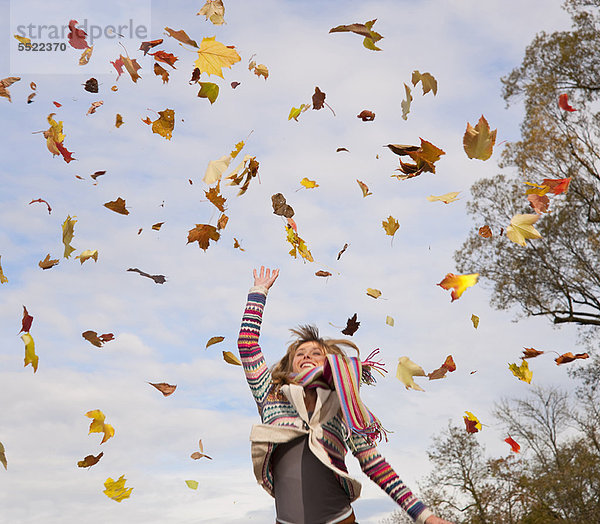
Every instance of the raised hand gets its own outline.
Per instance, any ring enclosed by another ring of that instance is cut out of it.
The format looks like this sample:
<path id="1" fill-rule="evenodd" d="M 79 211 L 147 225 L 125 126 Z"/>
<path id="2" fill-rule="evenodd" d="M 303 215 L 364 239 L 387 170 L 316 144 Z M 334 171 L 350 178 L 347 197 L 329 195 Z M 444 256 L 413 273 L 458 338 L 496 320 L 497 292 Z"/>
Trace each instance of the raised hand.
<path id="1" fill-rule="evenodd" d="M 266 268 L 266 272 L 264 266 L 261 266 L 259 274 L 257 276 L 257 269 L 253 269 L 254 282 L 254 286 L 263 286 L 267 288 L 267 291 L 271 287 L 277 278 L 279 274 L 279 269 L 272 269 Z"/>

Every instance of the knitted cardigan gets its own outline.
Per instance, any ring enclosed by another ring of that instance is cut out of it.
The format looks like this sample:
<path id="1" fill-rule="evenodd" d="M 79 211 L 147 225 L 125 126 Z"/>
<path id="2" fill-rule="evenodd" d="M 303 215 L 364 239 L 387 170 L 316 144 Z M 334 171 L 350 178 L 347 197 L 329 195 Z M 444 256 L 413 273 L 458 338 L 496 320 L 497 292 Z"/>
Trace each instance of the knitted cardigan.
<path id="1" fill-rule="evenodd" d="M 271 457 L 277 442 L 284 442 L 299 435 L 310 433 L 304 412 L 301 417 L 298 411 L 282 391 L 272 383 L 271 374 L 267 366 L 258 342 L 267 291 L 264 286 L 255 286 L 250 291 L 244 313 L 238 340 L 238 347 L 246 378 L 257 405 L 263 424 L 254 426 L 252 434 L 269 434 L 269 429 L 274 437 L 259 450 L 253 445 L 254 472 L 258 482 L 270 495 L 274 497 Z M 411 491 L 400 479 L 393 469 L 377 450 L 376 446 L 360 435 L 349 433 L 340 411 L 322 424 L 315 436 L 310 432 L 318 449 L 312 449 L 324 464 L 332 469 L 352 502 L 360 495 L 360 484 L 348 475 L 344 459 L 348 446 L 358 460 L 363 472 L 377 484 L 419 524 L 423 524 L 432 513 Z M 289 433 L 289 437 L 281 437 L 282 433 Z"/>

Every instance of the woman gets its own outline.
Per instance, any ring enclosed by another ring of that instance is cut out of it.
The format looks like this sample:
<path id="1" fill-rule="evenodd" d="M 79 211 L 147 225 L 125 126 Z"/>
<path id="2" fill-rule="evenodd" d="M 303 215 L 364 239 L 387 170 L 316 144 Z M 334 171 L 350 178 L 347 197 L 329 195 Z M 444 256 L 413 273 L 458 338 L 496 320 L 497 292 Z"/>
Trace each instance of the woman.
<path id="1" fill-rule="evenodd" d="M 262 423 L 253 426 L 250 438 L 255 476 L 264 489 L 276 499 L 277 524 L 348 524 L 356 522 L 351 504 L 360 494 L 361 484 L 349 476 L 344 461 L 345 452 L 349 447 L 365 473 L 386 492 L 419 524 L 452 524 L 435 516 L 404 484 L 377 450 L 373 441 L 381 429 L 376 418 L 361 403 L 358 394 L 358 385 L 364 372 L 359 359 L 346 357 L 340 344 L 359 350 L 350 340 L 321 340 L 315 327 L 307 326 L 291 331 L 299 338 L 289 346 L 285 356 L 269 371 L 258 343 L 263 310 L 268 291 L 279 275 L 278 268 L 272 271 L 261 266 L 259 275 L 254 269 L 254 286 L 250 289 L 238 341 L 238 346 L 247 380 L 256 402 Z"/>

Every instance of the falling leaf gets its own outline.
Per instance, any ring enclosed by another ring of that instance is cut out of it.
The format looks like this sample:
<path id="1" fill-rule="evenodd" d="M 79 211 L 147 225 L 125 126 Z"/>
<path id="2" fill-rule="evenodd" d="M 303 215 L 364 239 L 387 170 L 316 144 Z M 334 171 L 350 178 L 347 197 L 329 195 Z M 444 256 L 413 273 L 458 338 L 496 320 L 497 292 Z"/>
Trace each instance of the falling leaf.
<path id="1" fill-rule="evenodd" d="M 246 250 L 242 248 L 239 242 L 235 237 L 234 240 L 234 246 L 233 244 L 234 249 L 239 249 L 240 251 L 244 251 Z"/>
<path id="2" fill-rule="evenodd" d="M 424 391 L 419 385 L 414 382 L 413 377 L 418 376 L 427 376 L 422 368 L 422 367 L 413 362 L 408 357 L 404 356 L 399 358 L 397 369 L 396 376 L 405 386 L 407 390 L 412 388 L 420 391 Z"/>
<path id="3" fill-rule="evenodd" d="M 33 92 L 28 96 L 27 101 L 28 104 L 32 103 L 35 96 L 36 96 L 36 92 Z"/>
<path id="4" fill-rule="evenodd" d="M 256 65 L 255 62 L 251 62 L 251 67 L 248 68 L 252 71 L 253 71 L 255 75 L 260 76 L 258 77 L 263 76 L 265 80 L 269 77 L 269 72 L 267 66 L 263 64 L 260 64 Z"/>
<path id="5" fill-rule="evenodd" d="M 415 163 L 405 163 L 400 160 L 400 166 L 397 170 L 401 171 L 405 175 L 391 175 L 401 180 L 403 180 L 417 176 L 426 171 L 427 172 L 435 173 L 435 164 L 445 152 L 441 149 L 429 142 L 420 138 L 421 142 L 420 146 L 403 145 L 395 144 L 388 144 L 387 147 L 400 156 L 409 156 Z"/>
<path id="6" fill-rule="evenodd" d="M 81 66 L 86 65 L 88 64 L 91 58 L 93 50 L 93 46 L 90 46 L 85 49 L 80 57 L 79 61 L 79 65 Z"/>
<path id="7" fill-rule="evenodd" d="M 305 177 L 300 181 L 300 184 L 306 188 L 312 188 L 319 187 L 319 184 L 316 183 L 316 181 L 312 181 Z"/>
<path id="8" fill-rule="evenodd" d="M 169 396 L 175 392 L 177 385 L 171 385 L 167 383 L 163 382 L 159 383 L 147 383 L 151 385 L 161 392 L 165 397 Z"/>
<path id="9" fill-rule="evenodd" d="M 454 362 L 453 358 L 450 354 L 446 359 L 445 361 L 442 365 L 442 367 L 446 368 L 449 372 L 454 372 L 456 369 L 456 365 Z"/>
<path id="10" fill-rule="evenodd" d="M 298 116 L 302 113 L 309 109 L 310 106 L 307 104 L 301 104 L 298 108 L 292 107 L 288 116 L 288 121 L 292 119 L 292 118 L 296 121 L 298 121 Z"/>
<path id="11" fill-rule="evenodd" d="M 372 194 L 369 190 L 368 186 L 364 183 L 357 179 L 358 180 L 356 180 L 363 194 L 363 197 L 365 197 Z"/>
<path id="12" fill-rule="evenodd" d="M 433 371 L 432 373 L 428 374 L 429 380 L 439 379 L 445 377 L 447 372 L 453 372 L 457 369 L 453 359 L 451 355 L 449 355 L 441 366 L 441 367 Z"/>
<path id="13" fill-rule="evenodd" d="M 441 367 L 426 375 L 431 380 L 435 380 L 445 378 L 446 375 L 448 371 L 445 367 Z"/>
<path id="14" fill-rule="evenodd" d="M 292 246 L 292 249 L 288 253 L 296 259 L 298 252 L 302 258 L 310 262 L 314 261 L 312 255 L 305 242 L 298 234 L 289 224 L 285 226 L 287 232 L 286 239 Z"/>
<path id="15" fill-rule="evenodd" d="M 123 475 L 122 474 L 116 482 L 110 476 L 104 483 L 105 488 L 106 488 L 103 492 L 110 498 L 120 503 L 123 499 L 130 497 L 133 488 L 125 488 L 125 484 L 126 480 Z"/>
<path id="16" fill-rule="evenodd" d="M 68 163 L 74 159 L 72 155 L 73 153 L 67 150 L 63 143 L 65 136 L 63 132 L 63 121 L 56 122 L 53 118 L 55 112 L 48 115 L 47 120 L 51 127 L 43 133 L 44 138 L 46 138 L 46 143 L 48 150 L 54 155 L 62 155 L 64 160 Z"/>
<path id="17" fill-rule="evenodd" d="M 120 59 L 128 72 L 133 82 L 136 83 L 140 76 L 137 72 L 141 67 L 135 59 L 131 59 L 127 57 L 123 57 L 121 54 Z"/>
<path id="18" fill-rule="evenodd" d="M 59 264 L 59 260 L 57 259 L 50 259 L 50 254 L 48 254 L 43 260 L 38 263 L 39 267 L 43 269 L 43 270 L 51 268 Z M 0 270 L 0 274 L 1 276 L 1 272 Z"/>
<path id="19" fill-rule="evenodd" d="M 31 39 L 26 37 L 21 36 L 16 34 L 13 34 L 14 38 L 18 40 L 20 42 L 24 44 L 31 44 Z"/>
<path id="20" fill-rule="evenodd" d="M 380 297 L 382 293 L 380 290 L 371 288 L 367 288 L 366 293 L 369 296 L 376 299 Z"/>
<path id="21" fill-rule="evenodd" d="M 345 328 L 342 330 L 342 334 L 346 335 L 351 336 L 357 331 L 360 325 L 360 323 L 357 319 L 357 313 L 354 314 L 354 315 L 347 320 L 347 324 Z"/>
<path id="22" fill-rule="evenodd" d="M 103 206 L 117 213 L 128 216 L 129 212 L 126 208 L 126 202 L 123 198 L 119 197 L 116 200 L 105 203 Z"/>
<path id="23" fill-rule="evenodd" d="M 7 462 L 4 445 L 0 442 L 0 463 L 2 463 L 5 469 L 6 471 L 7 469 Z"/>
<path id="24" fill-rule="evenodd" d="M 560 94 L 558 100 L 558 104 L 559 108 L 569 112 L 570 112 L 578 111 L 570 105 L 568 101 L 568 94 Z"/>
<path id="25" fill-rule="evenodd" d="M 549 200 L 548 196 L 544 195 L 532 194 L 527 195 L 527 199 L 535 212 L 535 213 L 540 214 L 547 212 L 549 205 Z"/>
<path id="26" fill-rule="evenodd" d="M 540 233 L 535 228 L 533 224 L 539 219 L 540 215 L 536 214 L 518 214 L 513 216 L 510 223 L 506 230 L 506 236 L 512 241 L 522 246 L 526 246 L 526 239 L 537 239 L 542 238 Z"/>
<path id="27" fill-rule="evenodd" d="M 475 433 L 481 430 L 482 426 L 480 422 L 474 414 L 465 410 L 466 416 L 463 417 L 466 427 L 466 431 L 469 433 Z"/>
<path id="28" fill-rule="evenodd" d="M 83 468 L 88 468 L 98 463 L 99 461 L 102 457 L 104 452 L 100 452 L 97 456 L 89 455 L 88 455 L 82 460 L 77 462 L 77 466 Z"/>
<path id="29" fill-rule="evenodd" d="M 85 90 L 91 93 L 98 93 L 99 90 L 98 83 L 97 79 L 92 77 L 85 82 L 84 86 L 84 90 Z"/>
<path id="30" fill-rule="evenodd" d="M 184 44 L 189 45 L 198 49 L 198 45 L 196 41 L 191 39 L 184 30 L 180 30 L 176 31 L 168 27 L 165 27 L 165 31 L 166 31 L 168 35 L 174 38 L 180 42 Z"/>
<path id="31" fill-rule="evenodd" d="M 468 158 L 473 159 L 486 160 L 491 157 L 496 138 L 496 134 L 497 130 L 490 131 L 490 126 L 482 114 L 475 128 L 468 123 L 463 139 L 463 146 Z"/>
<path id="32" fill-rule="evenodd" d="M 114 61 L 115 62 L 111 61 L 110 62 L 114 67 L 116 70 L 118 75 L 117 80 L 118 80 L 123 72 L 123 69 L 124 63 L 122 59 L 122 54 L 119 58 Z"/>
<path id="33" fill-rule="evenodd" d="M 536 349 L 532 347 L 533 348 L 524 348 L 522 359 L 534 358 L 544 353 L 544 351 L 536 350 Z"/>
<path id="34" fill-rule="evenodd" d="M 34 370 L 34 374 L 36 372 L 38 367 L 39 357 L 35 353 L 35 345 L 34 341 L 32 337 L 29 333 L 23 333 L 21 337 L 25 345 L 25 353 L 24 366 L 31 364 Z"/>
<path id="35" fill-rule="evenodd" d="M 390 316 L 386 316 L 386 324 L 390 326 L 390 327 L 394 327 L 394 318 Z"/>
<path id="36" fill-rule="evenodd" d="M 239 360 L 232 352 L 228 351 L 224 351 L 222 352 L 223 356 L 223 359 L 228 363 L 234 365 L 241 366 L 242 364 Z"/>
<path id="37" fill-rule="evenodd" d="M 219 180 L 227 169 L 232 159 L 232 155 L 226 155 L 217 160 L 209 161 L 209 163 L 204 176 L 203 181 L 210 185 Z"/>
<path id="38" fill-rule="evenodd" d="M 155 61 L 156 60 L 169 65 L 174 69 L 176 69 L 174 64 L 179 58 L 174 55 L 161 50 L 154 53 L 148 53 L 149 55 L 154 57 Z"/>
<path id="39" fill-rule="evenodd" d="M 216 186 L 211 188 L 207 191 L 205 191 L 205 195 L 207 198 L 219 211 L 224 212 L 225 210 L 224 206 L 226 199 L 221 195 L 220 190 L 220 182 L 218 182 Z"/>
<path id="40" fill-rule="evenodd" d="M 371 50 L 378 51 L 382 50 L 375 45 L 375 43 L 383 38 L 380 34 L 372 30 L 372 27 L 376 21 L 375 19 L 361 24 L 357 23 L 346 25 L 341 25 L 330 29 L 329 33 L 344 32 L 352 32 L 359 35 L 364 36 L 363 46 Z"/>
<path id="41" fill-rule="evenodd" d="M 202 40 L 198 53 L 198 59 L 193 63 L 202 73 L 206 72 L 209 75 L 214 74 L 223 78 L 222 67 L 230 67 L 241 60 L 241 58 L 234 48 L 228 47 L 215 40 L 215 37 L 207 37 Z"/>
<path id="42" fill-rule="evenodd" d="M 92 433 L 104 433 L 103 440 L 102 438 L 101 444 L 105 442 L 109 439 L 113 437 L 115 432 L 114 428 L 109 424 L 105 423 L 105 416 L 101 410 L 97 409 L 86 412 L 85 416 L 92 419 L 89 429 L 88 435 Z"/>
<path id="43" fill-rule="evenodd" d="M 223 213 L 219 218 L 217 222 L 217 230 L 221 230 L 225 228 L 228 222 L 229 218 L 228 216 Z"/>
<path id="44" fill-rule="evenodd" d="M 142 276 L 152 279 L 155 283 L 160 284 L 164 284 L 166 281 L 166 277 L 163 275 L 151 275 L 138 269 L 139 268 L 130 268 L 126 270 L 132 272 L 136 272 Z"/>
<path id="45" fill-rule="evenodd" d="M 489 226 L 487 225 L 483 225 L 485 226 L 480 227 L 478 231 L 478 234 L 484 238 L 488 238 L 492 237 L 492 232 Z"/>
<path id="46" fill-rule="evenodd" d="M 201 98 L 206 98 L 210 101 L 211 105 L 215 102 L 218 96 L 219 92 L 219 87 L 217 84 L 209 82 L 199 82 L 201 87 L 199 91 L 197 96 Z"/>
<path id="47" fill-rule="evenodd" d="M 348 152 L 350 151 L 346 148 L 344 147 L 340 147 L 336 149 L 336 152 L 341 152 L 343 151 Z"/>
<path id="48" fill-rule="evenodd" d="M 551 192 L 556 195 L 566 192 L 573 177 L 567 177 L 569 178 L 557 179 L 543 179 L 543 187 L 548 187 Z"/>
<path id="49" fill-rule="evenodd" d="M 40 198 L 36 199 L 35 199 L 30 202 L 29 201 L 29 205 L 33 204 L 33 203 L 37 202 L 46 204 L 49 214 L 51 214 L 52 209 L 47 201 Z"/>
<path id="50" fill-rule="evenodd" d="M 404 84 L 405 90 L 405 99 L 401 101 L 402 117 L 406 121 L 410 111 L 411 103 L 413 100 L 410 87 Z"/>
<path id="51" fill-rule="evenodd" d="M 23 306 L 23 310 L 22 325 L 21 331 L 18 333 L 26 332 L 27 334 L 30 330 L 33 321 L 33 317 L 29 314 L 25 306 Z"/>
<path id="52" fill-rule="evenodd" d="M 73 241 L 74 232 L 74 226 L 77 221 L 75 216 L 71 218 L 69 214 L 62 225 L 62 241 L 65 247 L 63 257 L 65 258 L 69 258 L 72 252 L 76 249 L 69 244 Z"/>
<path id="53" fill-rule="evenodd" d="M 198 485 L 198 481 L 192 480 L 185 480 L 186 485 L 187 485 L 190 489 L 197 490 L 199 483 Z"/>
<path id="54" fill-rule="evenodd" d="M 288 218 L 292 218 L 294 215 L 294 211 L 292 207 L 286 203 L 286 198 L 280 193 L 272 195 L 271 200 L 272 200 L 273 212 L 274 214 Z"/>
<path id="55" fill-rule="evenodd" d="M 161 44 L 163 41 L 163 39 L 156 39 L 158 40 L 146 41 L 142 42 L 139 49 L 140 50 L 144 51 L 144 55 L 145 57 L 149 50 L 156 46 Z"/>
<path id="56" fill-rule="evenodd" d="M 477 329 L 479 324 L 479 317 L 473 314 L 472 313 L 471 320 L 474 328 Z"/>
<path id="57" fill-rule="evenodd" d="M 326 95 L 323 91 L 320 90 L 318 86 L 316 87 L 315 88 L 315 92 L 312 96 L 313 109 L 315 110 L 319 110 L 323 108 L 324 106 Z"/>
<path id="58" fill-rule="evenodd" d="M 332 275 L 332 273 L 322 270 L 320 270 L 315 272 L 315 276 L 322 277 L 328 277 Z"/>
<path id="59" fill-rule="evenodd" d="M 162 136 L 168 140 L 170 140 L 172 136 L 172 131 L 174 130 L 175 114 L 174 110 L 170 109 L 166 109 L 163 111 L 158 111 L 159 118 L 158 118 L 152 122 L 152 129 L 153 133 L 158 134 Z"/>
<path id="60" fill-rule="evenodd" d="M 159 222 L 152 225 L 152 229 L 158 231 L 162 228 L 160 227 L 165 223 L 163 222 Z"/>
<path id="61" fill-rule="evenodd" d="M 20 77 L 8 77 L 0 80 L 0 97 L 6 98 L 11 102 L 12 102 L 10 93 L 7 88 L 14 83 L 20 80 Z"/>
<path id="62" fill-rule="evenodd" d="M 346 250 L 349 246 L 349 244 L 345 243 L 343 247 L 339 252 L 337 256 L 337 260 L 339 260 L 341 256 Z"/>
<path id="63" fill-rule="evenodd" d="M 225 337 L 221 336 L 214 336 L 210 338 L 206 344 L 206 348 L 215 344 L 219 343 L 223 341 Z"/>
<path id="64" fill-rule="evenodd" d="M 68 37 L 69 44 L 76 49 L 85 49 L 89 47 L 85 39 L 87 35 L 85 31 L 76 27 L 78 23 L 77 20 L 70 20 L 68 26 L 69 30 Z"/>
<path id="65" fill-rule="evenodd" d="M 520 446 L 513 438 L 509 436 L 503 440 L 510 445 L 511 449 L 514 453 L 519 453 L 520 451 Z"/>
<path id="66" fill-rule="evenodd" d="M 451 302 L 458 299 L 467 288 L 476 285 L 479 273 L 472 274 L 456 275 L 449 272 L 440 283 L 436 284 L 446 290 L 453 288 L 451 295 Z"/>
<path id="67" fill-rule="evenodd" d="M 188 239 L 187 243 L 195 242 L 197 241 L 200 248 L 204 250 L 208 249 L 210 240 L 219 241 L 220 235 L 216 227 L 208 224 L 196 224 L 195 228 L 189 230 L 188 235 Z"/>
<path id="68" fill-rule="evenodd" d="M 432 195 L 427 197 L 427 200 L 432 202 L 437 201 L 441 201 L 445 203 L 446 204 L 448 204 L 457 200 L 458 200 L 457 197 L 460 192 L 450 192 L 443 195 L 437 196 Z"/>
<path id="69" fill-rule="evenodd" d="M 89 330 L 82 333 L 82 337 L 92 344 L 97 347 L 102 347 L 104 343 L 105 343 L 114 339 L 114 335 L 112 333 L 108 333 L 98 336 L 97 332 Z"/>
<path id="70" fill-rule="evenodd" d="M 240 189 L 238 192 L 238 196 L 243 195 L 247 190 L 252 179 L 258 175 L 259 163 L 256 159 L 257 158 L 250 155 L 245 155 L 242 161 L 225 179 L 230 180 L 229 185 L 240 185 Z M 243 171 L 239 174 L 239 170 L 243 167 Z"/>
<path id="71" fill-rule="evenodd" d="M 393 237 L 399 228 L 399 224 L 397 220 L 395 218 L 390 215 L 386 221 L 382 221 L 382 225 L 387 235 L 391 236 Z"/>
<path id="72" fill-rule="evenodd" d="M 169 79 L 169 72 L 157 63 L 155 63 L 153 68 L 155 76 L 159 76 L 162 78 L 163 84 L 168 83 Z"/>
<path id="73" fill-rule="evenodd" d="M 204 453 L 202 441 L 200 438 L 199 442 L 199 446 L 200 452 L 195 452 L 191 454 L 191 458 L 195 460 L 201 459 L 202 458 L 206 458 L 212 460 L 212 458 Z"/>
<path id="74" fill-rule="evenodd" d="M 0 284 L 6 283 L 8 282 L 8 278 L 4 275 L 2 267 L 0 262 Z M 0 257 L 1 259 L 1 255 Z"/>
<path id="75" fill-rule="evenodd" d="M 233 89 L 237 88 L 240 84 L 240 82 L 231 82 L 231 84 L 230 84 L 232 88 Z"/>
<path id="76" fill-rule="evenodd" d="M 525 195 L 534 194 L 542 196 L 546 194 L 550 189 L 550 187 L 545 185 L 540 185 L 533 183 L 529 182 L 525 182 L 526 185 L 531 186 L 530 188 L 526 190 Z"/>
<path id="77" fill-rule="evenodd" d="M 416 69 L 412 74 L 411 81 L 414 87 L 419 82 L 421 82 L 421 86 L 423 91 L 423 95 L 427 94 L 429 91 L 433 92 L 434 96 L 437 94 L 437 81 L 429 72 L 421 73 Z"/>
<path id="78" fill-rule="evenodd" d="M 97 102 L 93 102 L 87 112 L 86 115 L 94 114 L 95 113 L 97 108 L 103 105 L 104 102 L 102 101 L 95 101 Z"/>
<path id="79" fill-rule="evenodd" d="M 357 118 L 359 118 L 363 121 L 373 121 L 375 117 L 375 113 L 372 112 L 368 110 L 362 110 L 357 116 Z"/>
<path id="80" fill-rule="evenodd" d="M 210 20 L 214 25 L 221 25 L 225 23 L 224 19 L 224 15 L 225 9 L 222 0 L 206 0 L 204 5 L 196 15 L 204 15 L 206 20 Z"/>
<path id="81" fill-rule="evenodd" d="M 521 366 L 517 366 L 516 363 L 509 363 L 509 368 L 513 375 L 521 380 L 531 384 L 532 376 L 532 371 L 530 371 L 528 364 L 526 360 L 522 360 Z"/>
<path id="82" fill-rule="evenodd" d="M 92 175 L 89 176 L 94 180 L 97 180 L 98 177 L 106 174 L 106 170 L 102 170 L 94 172 Z"/>
<path id="83" fill-rule="evenodd" d="M 574 355 L 572 352 L 568 352 L 561 355 L 555 359 L 556 364 L 559 365 L 571 362 L 577 359 L 585 359 L 589 358 L 589 353 L 578 353 Z"/>
<path id="84" fill-rule="evenodd" d="M 122 126 L 124 122 L 122 116 L 123 115 L 121 115 L 117 113 L 116 116 L 115 123 L 115 127 L 120 128 L 121 124 Z"/>

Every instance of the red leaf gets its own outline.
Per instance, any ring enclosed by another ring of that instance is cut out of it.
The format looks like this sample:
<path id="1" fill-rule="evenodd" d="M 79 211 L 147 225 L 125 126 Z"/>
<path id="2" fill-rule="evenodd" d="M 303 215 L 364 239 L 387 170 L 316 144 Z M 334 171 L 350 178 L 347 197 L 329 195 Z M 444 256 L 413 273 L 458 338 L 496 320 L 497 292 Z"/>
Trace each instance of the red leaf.
<path id="1" fill-rule="evenodd" d="M 146 41 L 142 42 L 139 49 L 140 50 L 144 51 L 144 56 L 147 54 L 150 49 L 156 46 L 161 44 L 163 41 L 163 39 L 156 39 L 158 40 Z"/>
<path id="2" fill-rule="evenodd" d="M 118 75 L 118 79 L 120 77 L 123 72 L 124 63 L 120 56 L 119 58 L 114 61 L 109 62 L 114 66 L 117 71 Z"/>
<path id="3" fill-rule="evenodd" d="M 62 107 L 62 104 L 59 103 L 55 101 L 53 101 L 53 104 L 57 107 Z"/>
<path id="4" fill-rule="evenodd" d="M 169 65 L 175 69 L 174 62 L 179 59 L 174 55 L 161 50 L 154 53 L 148 53 L 152 56 L 158 61 L 165 63 Z"/>
<path id="5" fill-rule="evenodd" d="M 441 367 L 445 368 L 450 372 L 452 372 L 456 370 L 456 366 L 451 355 L 449 355 L 444 362 Z"/>
<path id="6" fill-rule="evenodd" d="M 28 333 L 31 327 L 33 320 L 33 316 L 29 315 L 27 310 L 25 306 L 23 306 L 23 310 L 22 327 L 21 331 L 18 333 L 24 332 Z"/>
<path id="7" fill-rule="evenodd" d="M 72 47 L 76 49 L 85 49 L 89 47 L 85 39 L 87 33 L 81 29 L 79 29 L 75 26 L 79 23 L 75 20 L 70 20 L 68 26 L 70 30 L 68 37 L 69 42 Z"/>
<path id="8" fill-rule="evenodd" d="M 65 161 L 65 162 L 69 163 L 70 161 L 74 160 L 73 156 L 73 153 L 68 151 L 63 145 L 62 143 L 58 142 L 55 141 L 56 148 L 57 148 L 63 157 Z"/>
<path id="9" fill-rule="evenodd" d="M 558 106 L 562 109 L 570 112 L 577 111 L 576 109 L 569 105 L 568 100 L 568 95 L 566 94 L 562 94 L 559 97 L 558 102 Z"/>
<path id="10" fill-rule="evenodd" d="M 40 198 L 39 198 L 31 201 L 29 204 L 36 203 L 34 202 L 44 203 L 48 206 L 47 207 L 49 214 L 51 214 L 51 207 L 48 202 Z"/>
<path id="11" fill-rule="evenodd" d="M 543 179 L 542 185 L 549 187 L 551 192 L 556 195 L 563 193 L 567 191 L 572 177 L 561 179 Z"/>
<path id="12" fill-rule="evenodd" d="M 515 453 L 519 453 L 520 451 L 520 445 L 513 439 L 510 436 L 503 440 L 510 445 L 513 452 Z"/>

